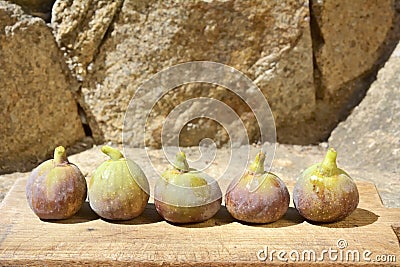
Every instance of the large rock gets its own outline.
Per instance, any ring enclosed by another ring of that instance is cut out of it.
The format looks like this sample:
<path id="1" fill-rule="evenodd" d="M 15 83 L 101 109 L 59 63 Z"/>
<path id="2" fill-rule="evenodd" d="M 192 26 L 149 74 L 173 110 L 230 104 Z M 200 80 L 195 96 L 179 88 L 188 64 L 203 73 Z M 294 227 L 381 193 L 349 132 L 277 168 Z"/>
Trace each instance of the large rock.
<path id="1" fill-rule="evenodd" d="M 82 81 L 83 106 L 88 112 L 89 119 L 95 138 L 120 142 L 125 110 L 130 100 L 139 86 L 154 74 L 168 67 L 179 63 L 198 60 L 206 60 L 220 62 L 234 67 L 246 74 L 258 85 L 268 100 L 275 116 L 279 139 L 283 142 L 295 142 L 299 138 L 303 138 L 300 131 L 307 126 L 298 123 L 310 117 L 314 107 L 315 92 L 313 82 L 312 49 L 310 33 L 308 1 L 265 1 L 251 2 L 239 0 L 223 1 L 218 0 L 206 1 L 152 1 L 146 2 L 125 0 L 101 44 L 99 53 L 90 64 L 94 49 L 89 49 L 89 53 L 83 52 L 80 40 L 87 42 L 86 47 L 98 47 L 100 38 L 77 38 L 77 36 L 90 36 L 91 29 L 101 28 L 98 37 L 105 32 L 104 25 L 108 25 L 119 2 L 91 1 L 92 9 L 101 6 L 98 17 L 97 11 L 83 8 L 79 11 L 76 6 L 85 6 L 86 1 L 76 0 L 72 1 L 58 1 L 59 5 L 66 5 L 58 15 L 58 8 L 54 7 L 55 34 L 61 45 L 78 49 L 67 54 L 71 61 L 77 60 L 75 65 L 83 67 L 78 73 Z M 160 146 L 160 135 L 163 119 L 176 105 L 186 99 L 199 96 L 211 97 L 222 100 L 232 106 L 246 123 L 252 141 L 256 141 L 258 135 L 254 119 L 248 107 L 234 94 L 223 88 L 195 85 L 179 88 L 164 97 L 155 109 L 148 144 L 152 146 Z M 192 121 L 191 131 L 185 126 L 182 132 L 182 140 L 187 145 L 197 144 L 197 140 L 205 136 L 215 138 L 224 143 L 228 139 L 222 127 L 205 119 Z M 71 17 L 68 13 L 73 13 L 78 20 L 73 22 L 83 26 L 64 29 Z M 280 131 L 284 125 L 290 125 L 297 130 L 294 132 Z M 137 110 L 139 115 L 144 110 Z"/>
<path id="2" fill-rule="evenodd" d="M 69 73 L 68 67 L 63 62 L 63 57 L 58 48 L 51 31 L 41 19 L 25 15 L 21 8 L 17 6 L 4 1 L 0 1 L 0 78 L 1 82 L 0 99 L 0 120 L 2 124 L 0 128 L 0 173 L 18 170 L 27 170 L 50 155 L 56 145 L 68 146 L 85 136 L 77 110 L 77 104 L 70 89 L 77 90 L 77 84 Z"/>
<path id="3" fill-rule="evenodd" d="M 359 103 L 375 77 L 378 70 L 388 58 L 395 47 L 400 37 L 400 1 L 396 0 L 356 0 L 352 1 L 340 0 L 311 0 L 311 23 L 315 62 L 316 108 L 315 125 L 321 125 L 321 137 L 327 137 L 338 121 L 345 119 L 348 115 L 351 109 Z"/>
<path id="4" fill-rule="evenodd" d="M 65 52 L 70 67 L 75 75 L 82 83 L 82 93 L 81 104 L 86 111 L 95 138 L 99 143 L 102 139 L 120 142 L 125 110 L 138 87 L 154 74 L 168 67 L 184 62 L 200 60 L 217 61 L 234 67 L 250 77 L 260 88 L 268 100 L 276 120 L 278 141 L 285 143 L 310 144 L 327 140 L 331 131 L 362 98 L 379 68 L 388 57 L 400 35 L 400 25 L 399 0 L 370 1 L 364 0 L 350 1 L 318 0 L 310 1 L 267 1 L 220 0 L 202 1 L 147 1 L 121 0 L 108 1 L 58 0 L 53 11 L 54 32 L 60 46 Z M 160 135 L 164 119 L 174 107 L 186 100 L 195 97 L 211 97 L 222 101 L 232 107 L 245 123 L 251 141 L 258 141 L 260 134 L 254 117 L 247 104 L 231 92 L 223 88 L 203 84 L 180 87 L 160 99 L 149 118 L 147 144 L 156 147 L 160 146 Z M 180 142 L 184 145 L 195 145 L 204 137 L 214 138 L 219 146 L 230 140 L 225 130 L 218 123 L 205 119 L 195 119 L 182 128 Z M 187 111 L 196 114 L 197 110 L 193 107 Z M 139 108 L 136 114 L 143 114 L 145 110 Z M 175 123 L 183 126 L 184 122 L 179 120 Z M 312 16 L 310 21 L 309 12 L 310 6 Z"/>
<path id="5" fill-rule="evenodd" d="M 355 108 L 351 115 L 334 130 L 329 140 L 330 145 L 336 148 L 341 155 L 343 162 L 353 165 L 361 169 L 372 168 L 377 171 L 384 171 L 393 173 L 392 181 L 388 181 L 388 183 L 395 182 L 399 183 L 400 164 L 400 59 L 400 44 L 398 44 L 389 60 L 379 72 L 377 79 L 372 85 L 367 94 L 359 106 Z"/>

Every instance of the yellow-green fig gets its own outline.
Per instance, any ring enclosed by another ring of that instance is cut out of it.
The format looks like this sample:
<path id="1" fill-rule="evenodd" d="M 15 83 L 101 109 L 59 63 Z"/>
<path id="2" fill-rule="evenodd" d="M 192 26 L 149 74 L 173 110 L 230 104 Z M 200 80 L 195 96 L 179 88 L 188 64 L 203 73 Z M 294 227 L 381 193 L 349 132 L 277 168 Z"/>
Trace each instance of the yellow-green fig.
<path id="1" fill-rule="evenodd" d="M 69 162 L 64 147 L 60 146 L 54 150 L 54 159 L 47 160 L 33 170 L 28 179 L 26 186 L 26 194 L 29 206 L 40 219 L 65 219 L 71 217 L 80 209 L 86 198 L 87 192 L 87 187 L 85 178 L 77 166 Z"/>
<path id="2" fill-rule="evenodd" d="M 263 152 L 259 152 L 256 156 L 255 160 L 248 168 L 245 174 L 237 182 L 236 180 L 232 181 L 227 190 L 225 200 L 225 204 L 229 213 L 236 219 L 242 221 L 252 223 L 270 223 L 278 220 L 285 214 L 288 209 L 290 200 L 290 196 L 287 188 L 283 181 L 277 176 L 270 172 L 266 172 L 264 169 L 265 154 Z"/>
<path id="3" fill-rule="evenodd" d="M 124 157 L 120 151 L 109 146 L 103 146 L 101 150 L 111 158 L 102 163 L 95 171 L 89 183 L 88 189 L 89 203 L 94 212 L 103 218 L 111 220 L 127 220 L 132 219 L 140 215 L 144 210 L 147 204 L 149 197 L 149 183 L 144 173 L 138 165 L 133 161 Z"/>
<path id="4" fill-rule="evenodd" d="M 157 211 L 165 220 L 175 223 L 191 223 L 204 221 L 212 217 L 217 213 L 221 206 L 222 198 L 222 193 L 217 181 L 203 172 L 190 168 L 183 152 L 177 154 L 172 168 L 167 169 L 157 181 L 155 185 L 154 200 Z"/>
<path id="5" fill-rule="evenodd" d="M 323 162 L 312 165 L 303 172 L 296 182 L 293 193 L 294 204 L 296 208 L 302 216 L 309 220 L 317 222 L 332 222 L 344 219 L 356 209 L 359 201 L 359 195 L 356 184 L 350 176 L 343 170 L 337 167 L 336 161 L 337 153 L 332 147 L 327 152 Z"/>

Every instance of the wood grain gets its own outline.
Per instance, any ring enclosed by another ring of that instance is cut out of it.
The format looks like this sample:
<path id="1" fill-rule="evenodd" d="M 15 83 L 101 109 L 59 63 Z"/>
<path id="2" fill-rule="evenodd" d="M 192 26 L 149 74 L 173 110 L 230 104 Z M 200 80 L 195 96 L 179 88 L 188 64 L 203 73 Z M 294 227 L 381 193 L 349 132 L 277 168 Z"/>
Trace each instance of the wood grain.
<path id="1" fill-rule="evenodd" d="M 144 213 L 136 219 L 122 222 L 108 222 L 97 217 L 86 203 L 77 215 L 70 219 L 61 221 L 42 221 L 35 216 L 29 208 L 25 199 L 25 187 L 26 179 L 19 179 L 1 204 L 0 209 L 0 265 L 58 266 L 62 265 L 91 266 L 97 265 L 118 266 L 180 265 L 203 266 L 241 266 L 252 265 L 269 266 L 282 264 L 275 254 L 273 260 L 260 261 L 257 257 L 257 252 L 267 246 L 269 252 L 283 250 L 287 252 L 286 257 L 289 263 L 293 262 L 287 254 L 296 249 L 300 254 L 299 264 L 306 266 L 310 265 L 337 266 L 348 264 L 356 266 L 375 265 L 380 263 L 363 261 L 362 254 L 365 250 L 370 250 L 372 261 L 378 254 L 395 255 L 398 264 L 400 260 L 400 252 L 399 241 L 394 231 L 400 224 L 400 209 L 384 208 L 373 184 L 365 182 L 357 182 L 360 195 L 360 204 L 356 211 L 344 221 L 328 224 L 313 224 L 305 221 L 292 206 L 284 217 L 276 223 L 260 225 L 245 224 L 233 220 L 224 207 L 218 213 L 215 217 L 203 223 L 184 225 L 175 225 L 165 222 L 157 213 L 152 203 L 148 204 Z M 361 257 L 360 262 L 347 261 L 330 261 L 326 253 L 324 261 L 301 261 L 301 254 L 306 250 L 315 250 L 317 259 L 325 248 L 339 250 L 336 242 L 341 238 L 349 245 L 341 251 L 345 254 L 351 250 L 359 250 Z M 379 262 L 385 267 L 391 264 Z M 289 183 L 290 192 L 293 185 Z"/>

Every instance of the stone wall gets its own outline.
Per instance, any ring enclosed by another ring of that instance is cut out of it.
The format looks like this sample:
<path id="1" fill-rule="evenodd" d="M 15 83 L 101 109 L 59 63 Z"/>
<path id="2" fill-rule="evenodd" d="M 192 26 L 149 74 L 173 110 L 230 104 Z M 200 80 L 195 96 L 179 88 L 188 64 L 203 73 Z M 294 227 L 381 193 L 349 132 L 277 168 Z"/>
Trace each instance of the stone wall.
<path id="1" fill-rule="evenodd" d="M 90 120 L 96 122 L 102 132 L 94 135 L 104 136 L 105 140 L 121 141 L 121 133 L 125 110 L 136 89 L 146 80 L 156 73 L 170 66 L 184 62 L 203 60 L 215 61 L 235 67 L 253 79 L 265 94 L 275 115 L 277 125 L 288 124 L 308 118 L 314 107 L 314 95 L 311 40 L 309 25 L 308 3 L 304 1 L 288 1 L 285 6 L 276 2 L 266 1 L 251 5 L 244 1 L 189 1 L 179 4 L 174 1 L 154 1 L 139 5 L 137 1 L 125 0 L 88 71 L 76 74 L 83 76 L 82 89 L 83 101 L 93 116 Z M 180 88 L 167 95 L 155 109 L 150 128 L 159 134 L 163 119 L 176 105 L 186 99 L 196 96 L 212 97 L 226 102 L 245 118 L 251 118 L 249 112 L 239 98 L 225 89 L 203 85 Z M 190 133 L 192 137 L 204 133 L 204 129 L 213 129 L 210 138 L 221 136 L 225 139 L 222 127 L 215 125 L 206 120 L 199 120 L 199 131 Z M 156 147 L 160 145 L 160 135 L 150 134 L 148 144 Z M 90 19 L 83 17 L 82 21 L 90 20 L 92 27 L 104 23 L 89 12 Z M 65 39 L 61 32 L 55 32 L 57 39 Z M 80 61 L 82 68 L 86 69 L 88 62 Z M 74 45 L 74 40 L 63 41 Z M 95 41 L 92 46 L 99 46 Z M 189 146 L 195 142 L 187 142 Z M 144 113 L 141 109 L 137 113 Z M 61 20 L 55 16 L 55 20 Z"/>
<path id="2" fill-rule="evenodd" d="M 84 136 L 77 106 L 79 102 L 81 119 L 90 126 L 90 132 L 97 143 L 105 141 L 120 142 L 125 112 L 129 102 L 139 86 L 157 72 L 179 63 L 200 60 L 216 61 L 234 67 L 244 73 L 257 84 L 269 102 L 275 118 L 278 141 L 283 143 L 312 144 L 326 140 L 337 123 L 346 118 L 354 106 L 359 103 L 380 68 L 392 52 L 400 37 L 400 0 L 312 0 L 260 1 L 228 0 L 193 1 L 81 0 L 70 0 L 44 1 L 12 0 L 23 7 L 24 12 L 17 6 L 0 0 L 0 48 L 2 68 L 0 74 L 3 86 L 1 101 L 6 108 L 2 110 L 2 119 L 5 123 L 0 144 L 8 148 L 1 152 L 0 172 L 19 169 L 27 162 L 37 162 L 45 159 L 56 144 L 71 145 Z M 164 119 L 173 108 L 184 100 L 200 96 L 216 98 L 230 105 L 245 123 L 251 142 L 257 142 L 260 134 L 253 114 L 244 101 L 225 88 L 201 84 L 178 87 L 163 97 L 154 108 L 150 117 L 146 142 L 149 146 L 160 147 L 161 129 Z M 216 140 L 217 145 L 223 146 L 229 139 L 225 130 L 218 123 L 205 119 L 197 119 L 182 128 L 181 145 L 197 145 L 202 138 L 208 137 Z M 32 17 L 51 9 L 51 24 L 46 25 L 41 19 Z M 12 152 L 18 152 L 19 156 L 11 156 Z M 14 166 L 14 160 L 23 164 Z"/>
<path id="3" fill-rule="evenodd" d="M 199 60 L 210 60 L 233 66 L 247 75 L 259 86 L 268 100 L 275 118 L 278 141 L 285 143 L 308 144 L 326 140 L 332 130 L 362 98 L 378 69 L 389 55 L 399 37 L 399 23 L 398 1 L 312 1 L 251 1 L 192 1 L 185 2 L 173 1 L 90 1 L 71 0 L 56 2 L 53 12 L 54 33 L 61 48 L 65 49 L 72 71 L 81 82 L 82 106 L 86 109 L 96 139 L 120 142 L 125 109 L 136 89 L 147 79 L 159 71 L 178 63 Z M 252 141 L 257 141 L 259 134 L 254 117 L 246 105 L 228 90 L 202 85 L 180 88 L 164 97 L 153 111 L 147 145 L 160 147 L 160 130 L 165 116 L 178 104 L 186 99 L 199 96 L 212 97 L 223 101 L 233 107 L 245 123 Z M 217 144 L 223 144 L 229 139 L 221 126 L 209 120 L 199 119 L 192 122 L 196 127 L 183 127 L 181 139 L 184 145 L 196 145 L 201 138 L 208 137 L 217 139 Z M 97 29 L 97 37 L 93 37 L 93 29 Z"/>

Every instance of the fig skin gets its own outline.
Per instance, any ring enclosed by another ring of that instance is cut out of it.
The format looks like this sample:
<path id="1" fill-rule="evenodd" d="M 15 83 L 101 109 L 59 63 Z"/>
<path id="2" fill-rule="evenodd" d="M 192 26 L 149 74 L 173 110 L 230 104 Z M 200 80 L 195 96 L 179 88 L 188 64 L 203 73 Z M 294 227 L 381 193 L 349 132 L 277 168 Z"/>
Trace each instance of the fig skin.
<path id="1" fill-rule="evenodd" d="M 66 219 L 77 213 L 85 201 L 87 194 L 87 187 L 85 178 L 77 166 L 68 162 L 64 146 L 58 146 L 54 152 L 54 159 L 47 160 L 35 168 L 29 176 L 26 186 L 26 195 L 29 206 L 38 217 L 42 219 L 49 219 L 53 220 Z"/>
<path id="2" fill-rule="evenodd" d="M 120 151 L 108 146 L 103 146 L 101 150 L 111 158 L 102 163 L 95 171 L 90 180 L 88 188 L 89 203 L 94 212 L 103 218 L 111 220 L 130 220 L 142 214 L 149 200 L 149 184 L 145 175 L 141 169 L 136 163 L 129 159 L 124 158 Z"/>
<path id="3" fill-rule="evenodd" d="M 214 179 L 199 171 L 189 168 L 185 154 L 181 151 L 176 157 L 173 168 L 168 169 L 163 173 L 161 178 L 156 181 L 155 188 L 155 197 L 154 201 L 157 212 L 166 220 L 175 223 L 193 223 L 205 221 L 213 217 L 220 209 L 222 201 L 222 192 L 218 184 Z"/>
<path id="4" fill-rule="evenodd" d="M 337 152 L 331 147 L 327 153 L 322 163 L 315 164 L 306 169 L 298 179 L 295 185 L 293 193 L 293 198 L 295 207 L 302 216 L 310 221 L 321 222 L 333 222 L 341 220 L 347 217 L 356 209 L 359 202 L 359 193 L 356 185 L 350 176 L 343 170 L 337 167 L 336 162 Z"/>
<path id="5" fill-rule="evenodd" d="M 227 190 L 227 193 L 225 199 L 225 204 L 229 213 L 236 219 L 242 221 L 250 223 L 270 223 L 279 220 L 285 214 L 289 207 L 290 197 L 287 187 L 279 177 L 272 173 L 264 171 L 264 166 L 265 154 L 261 152 L 258 153 L 254 162 L 249 167 L 245 174 L 237 181 L 232 181 Z"/>
<path id="6" fill-rule="evenodd" d="M 177 223 L 181 224 L 188 223 L 193 223 L 205 221 L 213 217 L 219 210 L 221 206 L 222 198 L 214 201 L 206 205 L 195 207 L 181 207 L 164 203 L 165 202 L 155 201 L 156 210 L 164 219 L 173 223 Z"/>

